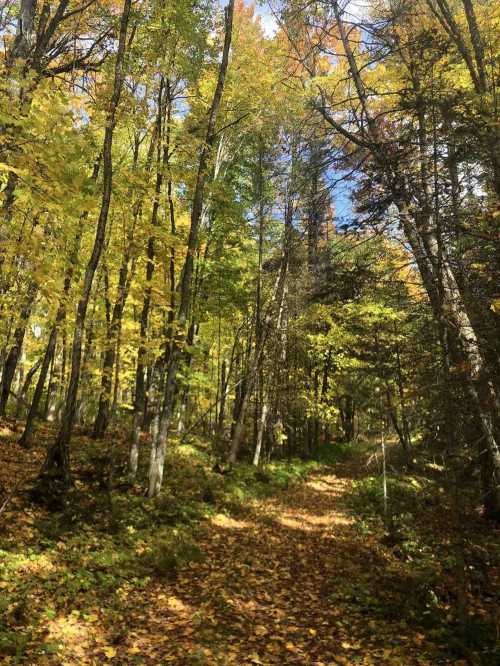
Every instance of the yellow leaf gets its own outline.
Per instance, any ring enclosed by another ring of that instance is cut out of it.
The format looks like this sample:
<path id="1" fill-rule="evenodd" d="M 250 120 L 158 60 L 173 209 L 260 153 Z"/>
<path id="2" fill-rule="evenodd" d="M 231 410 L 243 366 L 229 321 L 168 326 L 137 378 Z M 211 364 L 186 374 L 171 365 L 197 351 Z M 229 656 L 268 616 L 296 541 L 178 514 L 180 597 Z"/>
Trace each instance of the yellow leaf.
<path id="1" fill-rule="evenodd" d="M 129 648 L 128 651 L 131 654 L 139 654 L 141 650 L 137 646 L 133 646 Z"/>
<path id="2" fill-rule="evenodd" d="M 112 646 L 108 646 L 103 649 L 103 651 L 104 653 L 107 658 L 110 659 L 114 658 L 116 655 L 116 650 Z"/>
<path id="3" fill-rule="evenodd" d="M 316 636 L 317 635 L 317 631 L 314 629 L 310 628 L 309 630 L 309 634 L 312 636 Z"/>
<path id="4" fill-rule="evenodd" d="M 491 306 L 491 308 L 495 313 L 500 314 L 500 298 L 492 301 Z"/>

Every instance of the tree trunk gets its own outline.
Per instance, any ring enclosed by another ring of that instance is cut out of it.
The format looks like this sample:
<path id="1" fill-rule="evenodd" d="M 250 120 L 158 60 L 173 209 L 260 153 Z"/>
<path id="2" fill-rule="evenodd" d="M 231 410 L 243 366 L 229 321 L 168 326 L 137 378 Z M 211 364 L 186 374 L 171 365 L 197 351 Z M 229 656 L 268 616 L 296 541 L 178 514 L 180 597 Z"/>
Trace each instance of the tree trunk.
<path id="1" fill-rule="evenodd" d="M 51 330 L 41 367 L 40 372 L 23 433 L 19 441 L 20 445 L 27 448 L 31 445 L 31 439 L 35 429 L 35 422 L 37 417 L 45 383 L 51 364 L 53 370 L 53 360 L 56 347 L 59 328 L 66 317 L 66 307 L 79 252 L 84 223 L 87 218 L 86 211 L 81 217 L 76 239 L 66 270 L 62 294 L 60 298 L 54 324 Z M 92 176 L 93 180 L 97 180 L 100 164 L 100 155 L 94 165 Z M 49 409 L 51 388 L 51 381 L 49 381 L 47 396 L 47 413 Z"/>
<path id="2" fill-rule="evenodd" d="M 155 255 L 155 237 L 153 232 L 148 239 L 146 252 L 147 256 L 146 273 L 146 282 L 140 318 L 140 339 L 137 356 L 135 379 L 134 410 L 131 446 L 129 456 L 129 474 L 131 479 L 135 478 L 138 468 L 140 436 L 142 428 L 145 424 L 147 413 L 147 396 L 145 379 L 146 353 L 146 344 L 148 333 L 151 305 L 152 283 L 155 267 L 154 261 Z M 163 93 L 164 81 L 162 76 L 158 93 L 157 114 L 154 132 L 151 141 L 146 167 L 146 172 L 150 171 L 153 155 L 156 147 L 156 169 L 155 196 L 151 216 L 151 225 L 154 230 L 158 223 L 158 216 L 159 200 L 163 179 L 162 165 L 160 165 L 163 110 Z"/>
<path id="3" fill-rule="evenodd" d="M 31 440 L 35 427 L 35 420 L 38 414 L 38 410 L 44 387 L 48 371 L 53 358 L 57 339 L 57 324 L 54 324 L 51 331 L 41 366 L 40 373 L 26 421 L 24 430 L 18 443 L 25 448 L 29 448 L 31 444 Z"/>
<path id="4" fill-rule="evenodd" d="M 54 352 L 50 366 L 50 370 L 45 405 L 43 415 L 46 421 L 51 422 L 57 419 L 58 381 L 60 381 L 60 376 L 56 361 L 56 355 Z M 57 340 L 56 345 L 57 347 Z"/>
<path id="5" fill-rule="evenodd" d="M 229 464 L 234 464 L 237 459 L 244 432 L 244 422 L 249 400 L 261 363 L 266 342 L 272 326 L 273 314 L 276 305 L 278 313 L 277 317 L 279 322 L 281 316 L 285 294 L 286 279 L 288 271 L 290 244 L 290 235 L 292 228 L 293 205 L 291 200 L 288 199 L 285 214 L 285 225 L 283 237 L 283 248 L 280 266 L 265 317 L 263 318 L 260 338 L 256 342 L 253 359 L 251 366 L 246 379 L 246 391 L 242 401 L 237 421 L 234 428 L 228 460 Z"/>
<path id="6" fill-rule="evenodd" d="M 341 397 L 339 404 L 339 411 L 344 442 L 351 442 L 354 438 L 355 408 L 355 401 L 351 395 L 345 395 Z"/>
<path id="7" fill-rule="evenodd" d="M 258 467 L 260 460 L 262 447 L 263 437 L 266 426 L 269 409 L 266 399 L 264 398 L 263 402 L 261 415 L 258 428 L 256 444 L 253 460 L 253 465 Z"/>
<path id="8" fill-rule="evenodd" d="M 219 438 L 223 439 L 224 434 L 226 411 L 228 392 L 229 377 L 227 373 L 226 360 L 223 359 L 221 368 L 220 381 L 220 402 L 219 406 L 217 430 Z"/>
<path id="9" fill-rule="evenodd" d="M 2 377 L 2 383 L 0 391 L 0 416 L 4 416 L 9 398 L 16 369 L 21 352 L 26 330 L 34 301 L 38 289 L 38 285 L 35 281 L 31 281 L 28 287 L 25 301 L 21 311 L 19 321 L 15 330 L 13 344 L 8 353 L 4 363 Z"/>
<path id="10" fill-rule="evenodd" d="M 103 146 L 103 188 L 100 212 L 92 252 L 85 271 L 82 294 L 77 309 L 72 349 L 71 372 L 61 428 L 55 442 L 49 449 L 40 476 L 54 476 L 66 487 L 71 484 L 70 461 L 70 452 L 69 448 L 75 415 L 77 395 L 80 377 L 82 342 L 87 310 L 95 273 L 98 266 L 104 244 L 109 210 L 112 193 L 113 169 L 112 154 L 113 138 L 117 117 L 117 111 L 125 76 L 124 63 L 128 22 L 131 8 L 131 0 L 125 0 L 120 22 L 120 33 L 115 65 L 113 91 L 108 111 Z"/>
<path id="11" fill-rule="evenodd" d="M 162 485 L 166 444 L 177 388 L 177 373 L 181 363 L 184 338 L 183 331 L 186 325 L 191 301 L 191 287 L 195 256 L 198 245 L 199 227 L 203 212 L 205 182 L 208 170 L 210 154 L 216 137 L 216 123 L 221 102 L 229 59 L 233 22 L 234 0 L 229 0 L 225 13 L 225 32 L 223 52 L 216 86 L 209 113 L 207 129 L 200 156 L 192 206 L 190 230 L 186 256 L 183 269 L 180 290 L 180 299 L 178 315 L 179 334 L 173 342 L 168 365 L 164 397 L 158 433 L 153 446 L 149 472 L 149 483 L 148 496 L 153 497 L 159 493 Z"/>
<path id="12" fill-rule="evenodd" d="M 29 370 L 19 391 L 18 391 L 16 408 L 15 417 L 19 418 L 22 412 L 23 407 L 26 405 L 26 398 L 34 376 L 40 367 L 42 360 L 40 359 L 35 362 L 35 363 Z"/>
<path id="13" fill-rule="evenodd" d="M 129 236 L 127 249 L 124 253 L 119 275 L 117 300 L 114 305 L 106 343 L 106 347 L 103 362 L 101 382 L 101 387 L 98 410 L 94 424 L 93 433 L 93 438 L 98 439 L 103 437 L 109 424 L 113 369 L 115 364 L 117 345 L 121 330 L 123 313 L 128 293 L 128 278 L 131 246 L 133 238 Z"/>

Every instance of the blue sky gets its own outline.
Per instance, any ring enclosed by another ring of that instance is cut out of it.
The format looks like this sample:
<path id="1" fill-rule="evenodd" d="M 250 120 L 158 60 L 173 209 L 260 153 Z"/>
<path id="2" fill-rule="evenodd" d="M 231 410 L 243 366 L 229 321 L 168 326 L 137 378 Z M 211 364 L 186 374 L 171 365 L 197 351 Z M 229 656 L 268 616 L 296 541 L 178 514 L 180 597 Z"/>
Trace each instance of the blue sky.
<path id="1" fill-rule="evenodd" d="M 353 186 L 352 182 L 341 181 L 336 184 L 331 193 L 335 208 L 335 216 L 337 225 L 348 223 L 352 220 L 353 213 L 351 199 L 350 199 Z M 278 4 L 279 0 L 265 0 L 262 2 L 255 2 L 252 0 L 245 0 L 246 5 L 254 4 L 255 8 L 255 14 L 260 17 L 263 30 L 266 35 L 270 37 L 277 31 L 277 22 L 271 9 L 271 4 L 276 8 Z M 357 17 L 363 14 L 367 5 L 367 0 L 350 0 L 346 9 L 352 17 Z M 335 180 L 342 174 L 329 173 L 328 175 L 331 180 Z M 219 0 L 220 5 L 225 7 L 227 0 Z"/>
<path id="2" fill-rule="evenodd" d="M 335 215 L 338 224 L 348 223 L 352 218 L 353 213 L 351 199 L 351 194 L 353 185 L 352 181 L 341 181 L 333 188 L 332 197 L 335 203 Z M 270 6 L 270 2 L 263 2 L 259 4 L 255 3 L 255 13 L 260 17 L 262 26 L 264 31 L 267 36 L 271 36 L 277 31 L 277 23 Z M 363 13 L 366 3 L 364 0 L 350 0 L 347 10 L 353 17 L 359 16 Z M 333 173 L 328 175 L 335 181 L 336 177 Z M 252 4 L 252 0 L 245 0 L 246 5 Z M 276 1 L 273 5 L 276 6 Z"/>
<path id="3" fill-rule="evenodd" d="M 260 17 L 263 30 L 266 36 L 271 36 L 276 32 L 277 28 L 277 23 L 270 8 L 269 3 L 265 2 L 267 3 L 261 4 L 256 4 L 255 13 Z M 246 4 L 251 4 L 250 0 L 246 0 Z"/>

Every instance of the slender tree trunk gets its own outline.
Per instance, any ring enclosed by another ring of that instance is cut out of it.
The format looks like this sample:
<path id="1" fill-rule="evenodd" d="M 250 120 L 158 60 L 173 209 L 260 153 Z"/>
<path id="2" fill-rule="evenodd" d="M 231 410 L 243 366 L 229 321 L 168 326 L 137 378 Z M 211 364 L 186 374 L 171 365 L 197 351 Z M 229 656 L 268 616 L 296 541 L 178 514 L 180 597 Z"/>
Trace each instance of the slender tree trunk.
<path id="1" fill-rule="evenodd" d="M 318 269 L 317 263 L 318 259 L 318 247 L 321 231 L 324 203 L 322 199 L 320 190 L 321 158 L 319 145 L 317 139 L 313 137 L 311 148 L 311 153 L 309 163 L 308 175 L 310 178 L 307 229 L 308 263 L 308 270 L 313 275 Z"/>
<path id="2" fill-rule="evenodd" d="M 87 324 L 85 330 L 85 341 L 81 366 L 81 377 L 75 417 L 75 424 L 84 425 L 87 409 L 89 389 L 92 379 L 92 371 L 91 364 L 96 355 L 94 348 L 95 329 L 94 322 L 95 313 L 97 308 L 97 295 L 99 292 L 99 284 L 100 276 L 93 296 L 92 313 L 90 320 Z"/>
<path id="3" fill-rule="evenodd" d="M 158 435 L 155 440 L 150 463 L 148 496 L 153 497 L 159 493 L 162 485 L 166 443 L 174 405 L 174 400 L 177 389 L 177 373 L 182 359 L 184 330 L 188 318 L 191 300 L 191 287 L 194 264 L 198 243 L 199 227 L 203 212 L 205 182 L 209 166 L 209 159 L 216 135 L 216 125 L 229 59 L 233 22 L 234 0 L 229 0 L 225 13 L 225 32 L 224 45 L 217 83 L 209 113 L 205 141 L 201 150 L 193 199 L 190 230 L 180 289 L 180 298 L 178 320 L 180 335 L 173 341 L 168 366 L 163 403 L 159 426 Z"/>
<path id="4" fill-rule="evenodd" d="M 285 227 L 283 237 L 283 249 L 280 267 L 272 295 L 268 305 L 266 314 L 262 322 L 262 328 L 260 338 L 256 343 L 253 359 L 246 380 L 246 391 L 242 401 L 232 438 L 228 461 L 231 465 L 236 462 L 243 437 L 245 417 L 251 393 L 261 364 L 263 351 L 272 326 L 273 315 L 275 307 L 277 308 L 277 317 L 279 322 L 281 315 L 285 293 L 285 285 L 288 269 L 290 246 L 290 235 L 292 227 L 293 206 L 292 201 L 288 199 L 285 214 Z"/>
<path id="5" fill-rule="evenodd" d="M 103 188 L 100 212 L 92 252 L 85 271 L 82 294 L 78 305 L 75 324 L 72 351 L 71 372 L 61 428 L 54 444 L 49 448 L 41 474 L 57 477 L 66 486 L 71 485 L 70 462 L 70 452 L 69 448 L 75 415 L 80 373 L 83 335 L 88 305 L 95 273 L 98 266 L 105 240 L 107 222 L 112 193 L 113 169 L 112 154 L 113 138 L 117 117 L 117 112 L 125 75 L 124 66 L 128 24 L 132 0 L 125 0 L 120 22 L 120 33 L 115 65 L 113 91 L 109 107 L 103 145 Z"/>
<path id="6" fill-rule="evenodd" d="M 19 321 L 14 332 L 13 343 L 6 357 L 3 368 L 2 379 L 2 383 L 0 391 L 0 416 L 4 416 L 10 394 L 15 373 L 20 356 L 27 326 L 30 317 L 34 299 L 38 290 L 38 285 L 35 281 L 31 281 L 28 287 L 25 301 L 21 310 Z"/>
<path id="7" fill-rule="evenodd" d="M 49 368 L 52 361 L 56 345 L 57 337 L 57 324 L 54 324 L 51 331 L 41 366 L 40 373 L 26 421 L 25 428 L 18 443 L 27 449 L 30 445 L 32 436 L 35 428 L 35 420 L 38 414 L 38 410 Z"/>
<path id="8" fill-rule="evenodd" d="M 18 391 L 16 408 L 15 417 L 19 418 L 22 412 L 23 408 L 26 404 L 26 397 L 28 393 L 34 376 L 40 367 L 43 360 L 39 359 L 35 363 L 29 370 L 19 391 Z"/>
<path id="9" fill-rule="evenodd" d="M 35 429 L 35 422 L 39 413 L 39 409 L 44 387 L 49 369 L 53 363 L 59 329 L 66 316 L 67 302 L 77 262 L 83 230 L 83 225 L 87 218 L 86 211 L 81 217 L 76 239 L 66 270 L 62 294 L 60 298 L 54 324 L 51 330 L 42 363 L 39 376 L 26 421 L 24 430 L 19 441 L 20 446 L 27 447 L 31 446 L 31 439 Z M 100 164 L 100 155 L 94 165 L 92 176 L 93 180 L 97 180 Z M 47 396 L 47 407 L 50 403 L 51 381 L 49 381 Z"/>
<path id="10" fill-rule="evenodd" d="M 262 406 L 262 410 L 258 428 L 256 444 L 253 460 L 253 465 L 258 467 L 260 460 L 262 447 L 263 437 L 266 426 L 269 409 L 268 404 L 265 398 L 264 398 Z"/>
<path id="11" fill-rule="evenodd" d="M 115 421 L 117 416 L 118 408 L 118 404 L 121 399 L 120 377 L 121 359 L 121 351 L 122 331 L 121 327 L 119 328 L 116 344 L 116 351 L 115 370 L 113 392 L 113 400 L 111 410 L 111 421 Z"/>
<path id="12" fill-rule="evenodd" d="M 157 115 L 154 133 L 152 138 L 146 167 L 146 171 L 150 170 L 154 151 L 156 147 L 156 171 L 155 194 L 151 216 L 151 222 L 152 232 L 148 239 L 147 247 L 146 282 L 140 319 L 140 339 L 137 357 L 135 380 L 134 409 L 132 437 L 129 458 L 129 474 L 131 479 L 135 478 L 138 468 L 140 436 L 142 428 L 145 424 L 147 415 L 147 394 L 145 378 L 147 352 L 146 347 L 151 306 L 152 283 L 155 267 L 154 261 L 155 255 L 155 233 L 154 229 L 158 223 L 159 200 L 163 179 L 162 165 L 160 163 L 164 100 L 163 95 L 164 81 L 161 77 L 158 94 Z"/>
<path id="13" fill-rule="evenodd" d="M 56 361 L 56 354 L 54 353 L 51 360 L 48 384 L 43 416 L 45 420 L 50 422 L 56 419 L 58 389 L 57 384 L 60 379 L 59 372 Z M 56 342 L 56 348 L 57 346 L 57 340 Z"/>
<path id="14" fill-rule="evenodd" d="M 229 378 L 227 371 L 226 360 L 223 359 L 221 368 L 220 381 L 220 401 L 218 417 L 218 424 L 217 428 L 218 434 L 221 439 L 224 437 L 226 410 L 229 382 Z"/>
<path id="15" fill-rule="evenodd" d="M 128 293 L 128 278 L 130 259 L 131 246 L 133 238 L 129 236 L 127 248 L 124 253 L 119 273 L 118 288 L 118 292 L 116 301 L 114 305 L 110 324 L 107 337 L 102 369 L 101 386 L 98 409 L 93 430 L 93 438 L 97 439 L 103 437 L 109 424 L 113 369 L 115 364 L 117 347 L 117 343 L 121 330 L 123 313 Z"/>
<path id="16" fill-rule="evenodd" d="M 339 406 L 339 412 L 341 419 L 341 424 L 343 435 L 343 439 L 345 442 L 349 442 L 353 440 L 354 436 L 355 406 L 355 401 L 351 395 L 346 394 L 341 398 Z"/>

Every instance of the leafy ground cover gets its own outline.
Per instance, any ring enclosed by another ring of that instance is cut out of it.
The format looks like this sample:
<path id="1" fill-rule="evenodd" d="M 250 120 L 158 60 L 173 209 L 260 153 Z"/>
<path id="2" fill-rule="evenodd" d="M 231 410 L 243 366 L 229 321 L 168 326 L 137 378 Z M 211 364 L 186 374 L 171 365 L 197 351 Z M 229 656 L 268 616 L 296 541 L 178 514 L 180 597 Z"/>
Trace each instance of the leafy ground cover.
<path id="1" fill-rule="evenodd" d="M 96 458 L 104 449 L 80 434 L 76 439 L 76 486 L 63 505 L 44 509 L 31 502 L 27 491 L 38 468 L 49 429 L 42 429 L 39 444 L 28 453 L 16 446 L 16 422 L 2 423 L 1 478 L 3 496 L 0 541 L 0 584 L 1 594 L 0 657 L 5 664 L 266 664 L 387 664 L 500 664 L 496 638 L 498 627 L 498 532 L 476 515 L 466 516 L 460 530 L 452 519 L 449 495 L 440 484 L 439 470 L 391 471 L 389 482 L 392 522 L 384 520 L 380 478 L 377 466 L 366 467 L 365 459 L 338 451 L 339 462 L 279 462 L 256 469 L 242 464 L 223 474 L 213 472 L 213 462 L 202 442 L 174 448 L 167 463 L 167 488 L 156 501 L 145 501 L 140 483 L 131 487 L 119 476 L 121 447 L 118 451 L 112 493 L 105 472 L 95 474 Z"/>

